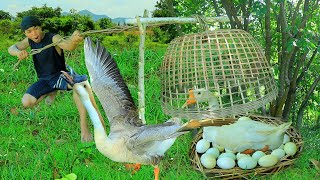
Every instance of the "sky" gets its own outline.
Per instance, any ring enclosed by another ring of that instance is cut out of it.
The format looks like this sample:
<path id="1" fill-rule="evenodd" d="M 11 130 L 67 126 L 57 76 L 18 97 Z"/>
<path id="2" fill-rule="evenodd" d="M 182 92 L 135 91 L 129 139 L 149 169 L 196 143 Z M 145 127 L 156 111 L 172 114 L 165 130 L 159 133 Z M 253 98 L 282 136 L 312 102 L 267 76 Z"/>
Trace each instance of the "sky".
<path id="1" fill-rule="evenodd" d="M 142 16 L 145 9 L 146 9 L 150 12 L 155 9 L 155 5 L 158 0 L 0 0 L 0 10 L 7 12 L 9 12 L 12 16 L 16 16 L 16 13 L 24 11 L 29 10 L 33 7 L 42 7 L 45 3 L 49 7 L 54 7 L 52 8 L 60 7 L 62 10 L 62 12 L 69 12 L 70 9 L 75 9 L 79 11 L 86 9 L 95 14 L 100 15 L 106 15 L 111 18 L 124 17 L 129 18 L 133 18 L 138 15 Z"/>

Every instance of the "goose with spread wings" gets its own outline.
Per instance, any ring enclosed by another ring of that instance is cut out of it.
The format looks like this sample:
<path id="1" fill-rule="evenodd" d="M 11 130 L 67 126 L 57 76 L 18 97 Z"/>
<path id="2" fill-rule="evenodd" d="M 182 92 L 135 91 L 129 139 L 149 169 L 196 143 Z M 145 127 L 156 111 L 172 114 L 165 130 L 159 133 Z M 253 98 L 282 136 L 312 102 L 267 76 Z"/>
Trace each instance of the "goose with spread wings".
<path id="1" fill-rule="evenodd" d="M 192 120 L 182 125 L 180 118 L 172 118 L 162 124 L 157 124 L 149 125 L 143 124 L 139 118 L 137 109 L 128 88 L 123 80 L 116 63 L 107 50 L 97 41 L 96 46 L 88 36 L 84 42 L 85 62 L 90 78 L 90 83 L 86 81 L 75 83 L 72 77 L 65 74 L 70 84 L 73 84 L 73 90 L 78 93 L 82 102 L 87 110 L 94 127 L 94 139 L 97 149 L 104 155 L 115 162 L 132 163 L 138 165 L 144 164 L 153 166 L 155 179 L 158 179 L 159 173 L 159 169 L 158 165 L 164 154 L 173 144 L 176 138 L 181 135 L 186 133 L 190 130 L 201 126 L 201 122 Z M 107 135 L 103 119 L 99 111 L 94 98 L 93 91 L 99 100 L 107 116 L 110 126 L 110 133 Z"/>

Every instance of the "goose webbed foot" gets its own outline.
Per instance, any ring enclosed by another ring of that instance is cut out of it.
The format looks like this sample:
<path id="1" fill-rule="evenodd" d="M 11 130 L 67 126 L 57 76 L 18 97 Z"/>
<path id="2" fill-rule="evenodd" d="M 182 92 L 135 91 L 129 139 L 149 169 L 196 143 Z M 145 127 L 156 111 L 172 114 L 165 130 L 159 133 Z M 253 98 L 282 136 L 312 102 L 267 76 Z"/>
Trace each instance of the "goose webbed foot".
<path id="1" fill-rule="evenodd" d="M 240 153 L 244 154 L 248 154 L 252 155 L 256 150 L 252 149 L 248 149 Z M 270 146 L 266 145 L 260 150 L 263 152 L 267 152 L 269 149 L 269 147 Z"/>
<path id="2" fill-rule="evenodd" d="M 135 174 L 136 172 L 140 170 L 141 166 L 142 165 L 137 163 L 135 164 L 124 164 L 125 168 L 129 171 L 131 171 L 131 174 Z"/>
<path id="3" fill-rule="evenodd" d="M 263 149 L 260 150 L 264 152 L 265 152 L 269 150 L 269 146 L 267 145 L 265 145 Z"/>
<path id="4" fill-rule="evenodd" d="M 154 174 L 155 180 L 158 180 L 159 179 L 160 169 L 158 166 L 154 166 Z"/>
<path id="5" fill-rule="evenodd" d="M 248 150 L 244 150 L 244 151 L 240 153 L 242 154 L 246 154 L 250 155 L 254 153 L 256 151 L 253 149 L 246 149 Z"/>

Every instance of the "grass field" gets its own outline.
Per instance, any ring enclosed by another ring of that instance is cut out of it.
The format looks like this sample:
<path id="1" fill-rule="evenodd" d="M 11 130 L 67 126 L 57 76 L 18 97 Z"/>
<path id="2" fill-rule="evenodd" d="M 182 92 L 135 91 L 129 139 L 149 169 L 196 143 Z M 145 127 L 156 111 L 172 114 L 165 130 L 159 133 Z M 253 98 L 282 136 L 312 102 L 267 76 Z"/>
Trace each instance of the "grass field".
<path id="1" fill-rule="evenodd" d="M 99 153 L 95 147 L 95 143 L 81 143 L 78 113 L 72 98 L 72 92 L 60 92 L 55 102 L 50 107 L 43 101 L 34 109 L 24 109 L 21 104 L 21 98 L 28 86 L 35 81 L 36 77 L 31 60 L 21 62 L 17 70 L 12 69 L 18 58 L 9 55 L 6 51 L 9 43 L 2 43 L 5 45 L 0 48 L 0 109 L 0 179 L 51 179 L 60 178 L 70 173 L 76 174 L 79 179 L 153 179 L 153 168 L 149 166 L 142 166 L 141 170 L 134 174 L 127 171 L 121 163 L 113 162 Z M 150 124 L 161 123 L 168 119 L 161 110 L 160 97 L 160 87 L 159 70 L 162 58 L 165 52 L 165 47 L 159 48 L 146 49 L 145 81 L 146 99 L 146 121 Z M 304 140 L 304 149 L 294 165 L 270 176 L 264 176 L 263 179 L 320 179 L 320 173 L 310 164 L 309 159 L 320 160 L 320 130 L 312 130 L 305 128 L 301 130 Z M 192 169 L 188 154 L 192 138 L 191 133 L 178 138 L 160 165 L 160 179 L 206 179 L 201 173 Z M 112 47 L 111 51 L 136 102 L 138 89 L 137 85 L 138 49 L 127 49 Z M 83 49 L 79 47 L 75 52 L 67 53 L 67 61 L 79 74 L 87 74 L 84 63 Z M 262 177 L 254 175 L 248 179 L 259 179 Z"/>

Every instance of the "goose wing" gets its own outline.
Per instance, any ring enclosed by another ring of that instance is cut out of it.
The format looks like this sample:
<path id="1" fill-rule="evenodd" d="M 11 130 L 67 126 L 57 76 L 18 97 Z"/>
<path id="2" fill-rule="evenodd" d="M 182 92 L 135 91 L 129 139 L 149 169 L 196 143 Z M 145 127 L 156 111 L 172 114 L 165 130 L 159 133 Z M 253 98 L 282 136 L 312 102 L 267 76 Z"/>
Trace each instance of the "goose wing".
<path id="1" fill-rule="evenodd" d="M 173 118 L 162 124 L 157 124 L 151 125 L 141 126 L 138 132 L 132 135 L 127 143 L 127 148 L 133 150 L 136 154 L 154 153 L 159 155 L 163 155 L 167 149 L 169 149 L 174 142 L 175 138 L 176 138 L 181 135 L 186 133 L 189 131 L 181 131 L 180 133 L 179 129 L 181 128 L 181 124 L 180 119 L 176 118 Z"/>
<path id="2" fill-rule="evenodd" d="M 96 46 L 89 37 L 87 37 L 84 44 L 85 60 L 86 66 L 90 77 L 90 81 L 92 89 L 98 98 L 109 120 L 111 129 L 118 127 L 117 129 L 123 129 L 124 126 L 129 124 L 135 126 L 142 126 L 142 121 L 138 117 L 137 107 L 135 105 L 129 90 L 124 81 L 120 73 L 116 63 L 109 52 L 97 41 Z"/>

